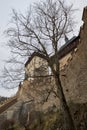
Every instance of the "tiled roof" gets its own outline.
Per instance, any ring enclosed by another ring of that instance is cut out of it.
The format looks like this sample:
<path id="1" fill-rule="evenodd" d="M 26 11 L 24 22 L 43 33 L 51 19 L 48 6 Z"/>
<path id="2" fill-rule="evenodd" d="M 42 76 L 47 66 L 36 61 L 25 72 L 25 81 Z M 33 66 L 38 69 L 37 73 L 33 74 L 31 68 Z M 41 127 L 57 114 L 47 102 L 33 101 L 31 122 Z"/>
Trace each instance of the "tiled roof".
<path id="1" fill-rule="evenodd" d="M 79 36 L 75 37 L 77 36 L 75 36 L 72 38 L 66 43 L 62 46 L 58 52 L 59 58 L 60 59 L 63 57 L 75 48 L 76 48 L 79 42 L 78 39 L 79 41 Z M 34 52 L 31 56 L 30 58 L 29 56 L 29 58 L 25 64 L 25 67 L 28 65 L 35 55 L 36 56 L 43 58 L 46 56 L 42 56 L 44 55 L 37 53 L 39 52 Z M 52 55 L 52 57 L 53 57 L 53 56 Z"/>
<path id="2" fill-rule="evenodd" d="M 28 65 L 33 58 L 33 57 L 37 56 L 42 58 L 46 57 L 41 54 L 37 52 L 34 52 L 31 56 L 31 58 L 30 56 L 25 64 L 25 67 Z"/>
<path id="3" fill-rule="evenodd" d="M 79 43 L 79 40 L 80 36 L 75 37 L 77 36 L 75 36 L 72 38 L 66 43 L 62 46 L 58 52 L 59 58 L 60 59 L 66 55 L 75 48 L 76 48 Z"/>
<path id="4" fill-rule="evenodd" d="M 74 42 L 74 40 L 78 37 L 75 36 L 69 40 L 67 41 L 69 42 L 67 42 L 58 50 L 61 51 L 67 46 L 70 44 L 72 43 L 70 42 Z"/>

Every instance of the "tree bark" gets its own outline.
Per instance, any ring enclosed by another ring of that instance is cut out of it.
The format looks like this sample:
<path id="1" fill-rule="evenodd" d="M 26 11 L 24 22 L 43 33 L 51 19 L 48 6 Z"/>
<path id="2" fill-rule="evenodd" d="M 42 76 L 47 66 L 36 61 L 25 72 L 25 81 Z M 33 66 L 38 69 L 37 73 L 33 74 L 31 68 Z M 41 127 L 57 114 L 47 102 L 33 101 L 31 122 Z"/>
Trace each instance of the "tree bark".
<path id="1" fill-rule="evenodd" d="M 64 95 L 62 86 L 61 81 L 59 75 L 55 75 L 55 79 L 57 90 L 57 92 L 59 96 L 61 109 L 63 114 L 64 120 L 64 130 L 75 130 L 74 122 L 73 121 L 69 108 L 67 104 L 66 99 Z"/>

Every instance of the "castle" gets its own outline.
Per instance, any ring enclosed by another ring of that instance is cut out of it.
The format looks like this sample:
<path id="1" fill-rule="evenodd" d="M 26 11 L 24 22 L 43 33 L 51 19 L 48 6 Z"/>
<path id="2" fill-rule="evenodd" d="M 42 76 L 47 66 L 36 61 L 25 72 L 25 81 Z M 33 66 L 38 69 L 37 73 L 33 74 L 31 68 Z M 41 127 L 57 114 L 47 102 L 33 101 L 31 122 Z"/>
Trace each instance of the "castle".
<path id="1" fill-rule="evenodd" d="M 37 110 L 42 110 L 44 111 L 49 107 L 53 105 L 59 105 L 59 103 L 58 99 L 55 94 L 50 92 L 50 88 L 52 89 L 55 84 L 53 78 L 53 76 L 49 77 L 50 76 L 46 77 L 46 75 L 51 75 L 51 73 L 46 63 L 41 55 L 37 53 L 33 53 L 31 57 L 28 60 L 25 65 L 25 80 L 24 80 L 22 85 L 18 85 L 20 86 L 18 91 L 15 97 L 12 98 L 5 103 L 1 106 L 0 107 L 0 119 L 1 121 L 5 119 L 5 118 L 9 119 L 13 118 L 17 120 L 18 120 L 22 117 L 19 117 L 25 114 L 29 114 L 32 110 L 36 109 Z M 84 23 L 80 30 L 79 36 L 75 37 L 74 37 L 68 41 L 67 42 L 64 46 L 61 47 L 58 53 L 59 53 L 60 65 L 60 69 L 61 79 L 65 96 L 67 100 L 67 101 L 71 101 L 79 103 L 83 103 L 87 102 L 87 7 L 85 7 L 83 12 L 83 16 L 82 19 Z M 38 76 L 38 80 L 37 78 L 34 78 Z M 43 77 L 41 79 L 41 76 L 45 76 Z M 48 98 L 48 93 L 50 94 Z M 55 86 L 54 89 L 55 91 Z"/>

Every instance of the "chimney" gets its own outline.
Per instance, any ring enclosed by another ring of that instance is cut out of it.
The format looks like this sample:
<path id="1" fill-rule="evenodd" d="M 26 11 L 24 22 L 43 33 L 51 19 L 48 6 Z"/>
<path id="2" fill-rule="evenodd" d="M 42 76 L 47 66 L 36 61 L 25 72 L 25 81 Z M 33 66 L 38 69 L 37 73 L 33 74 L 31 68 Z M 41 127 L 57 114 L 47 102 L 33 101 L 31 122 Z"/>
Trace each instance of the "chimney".
<path id="1" fill-rule="evenodd" d="M 66 44 L 69 40 L 67 36 L 65 34 L 65 42 Z"/>

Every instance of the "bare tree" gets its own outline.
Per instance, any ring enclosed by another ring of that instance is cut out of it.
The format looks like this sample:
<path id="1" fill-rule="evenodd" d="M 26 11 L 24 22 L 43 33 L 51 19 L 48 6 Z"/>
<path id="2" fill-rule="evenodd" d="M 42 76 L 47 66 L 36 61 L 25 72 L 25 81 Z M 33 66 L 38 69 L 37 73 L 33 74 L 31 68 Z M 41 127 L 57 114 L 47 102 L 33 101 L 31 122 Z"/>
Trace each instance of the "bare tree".
<path id="1" fill-rule="evenodd" d="M 65 125 L 65 130 L 75 130 L 74 124 L 64 95 L 62 86 L 60 78 L 60 71 L 59 58 L 58 53 L 59 45 L 64 37 L 64 36 L 68 34 L 72 31 L 72 27 L 74 22 L 72 17 L 73 15 L 72 4 L 71 6 L 67 6 L 64 2 L 65 1 L 57 0 L 46 0 L 45 2 L 41 2 L 34 5 L 26 14 L 27 15 L 19 14 L 14 10 L 13 11 L 12 23 L 13 25 L 7 31 L 7 32 L 10 37 L 10 41 L 9 39 L 8 45 L 11 49 L 12 53 L 17 57 L 25 58 L 31 56 L 32 52 L 36 52 L 42 55 L 47 62 L 49 67 L 50 67 L 52 72 L 54 76 L 55 81 L 57 90 L 57 92 L 56 92 L 60 100 L 60 102 L 63 114 L 65 121 L 66 127 Z M 53 58 L 50 57 L 54 54 Z"/>

